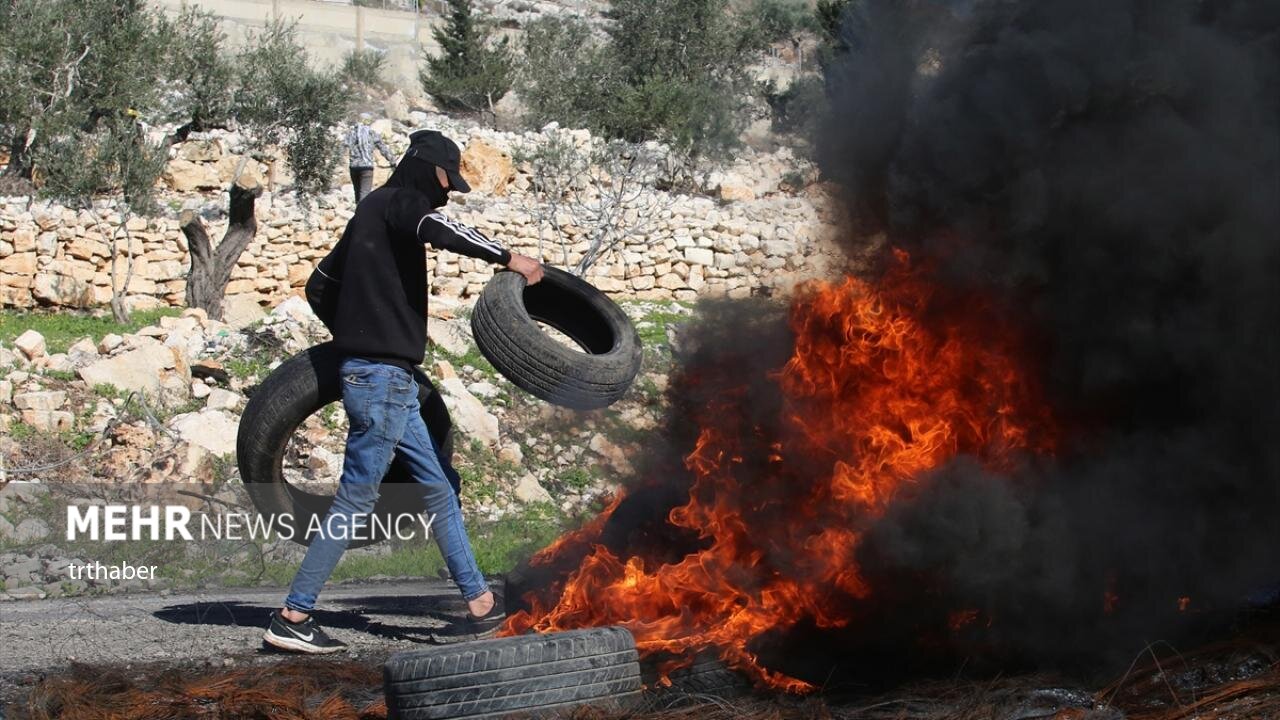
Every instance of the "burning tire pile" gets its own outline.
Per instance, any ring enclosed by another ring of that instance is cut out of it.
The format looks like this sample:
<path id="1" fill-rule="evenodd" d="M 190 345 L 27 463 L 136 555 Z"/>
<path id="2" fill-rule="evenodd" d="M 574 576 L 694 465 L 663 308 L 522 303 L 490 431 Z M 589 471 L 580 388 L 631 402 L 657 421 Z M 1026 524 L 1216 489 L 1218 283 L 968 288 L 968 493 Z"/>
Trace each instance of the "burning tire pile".
<path id="1" fill-rule="evenodd" d="M 1280 142 L 1280 15 L 1259 2 L 977 2 L 958 7 L 870 0 L 844 18 L 844 51 L 826 69 L 831 112 L 818 140 L 821 161 L 851 219 L 846 238 L 852 257 L 872 259 L 843 278 L 800 286 L 785 308 L 768 302 L 704 303 L 670 384 L 673 406 L 661 439 L 627 488 L 592 522 L 536 555 L 525 570 L 508 633 L 549 632 L 618 624 L 633 631 L 642 658 L 671 654 L 667 675 L 708 651 L 764 688 L 799 693 L 851 683 L 883 688 L 964 668 L 977 675 L 1049 668 L 1081 677 L 1120 668 L 1154 638 L 1185 642 L 1275 599 L 1276 565 L 1270 554 L 1280 505 L 1280 381 L 1280 242 Z"/>

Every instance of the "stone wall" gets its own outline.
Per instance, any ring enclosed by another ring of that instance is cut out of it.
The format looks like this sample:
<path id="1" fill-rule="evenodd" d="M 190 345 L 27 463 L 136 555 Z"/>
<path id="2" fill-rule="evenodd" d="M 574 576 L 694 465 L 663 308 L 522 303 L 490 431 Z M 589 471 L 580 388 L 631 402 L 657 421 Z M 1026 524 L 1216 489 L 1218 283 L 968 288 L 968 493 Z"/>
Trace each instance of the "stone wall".
<path id="1" fill-rule="evenodd" d="M 809 198 L 781 196 L 722 204 L 709 198 L 680 197 L 650 235 L 634 240 L 593 267 L 586 277 L 608 293 L 647 299 L 692 299 L 702 294 L 744 297 L 759 288 L 785 289 L 799 279 L 819 274 L 835 260 L 823 239 L 827 229 Z M 111 293 L 109 232 L 120 219 L 109 207 L 92 213 L 11 197 L 0 204 L 0 305 L 11 307 L 53 306 L 86 307 L 108 303 Z M 350 206 L 322 208 L 307 213 L 267 194 L 260 206 L 258 235 L 239 261 L 227 288 L 228 300 L 271 306 L 301 288 L 314 265 L 334 245 L 352 212 Z M 126 225 L 130 241 L 118 237 L 117 260 L 122 278 L 130 242 L 135 264 L 128 288 L 133 307 L 182 306 L 189 263 L 187 243 L 174 216 L 148 220 L 133 218 Z M 537 228 L 529 216 L 501 197 L 451 206 L 448 214 L 476 227 L 521 253 L 538 254 Z M 477 294 L 492 273 L 491 265 L 462 256 L 431 252 L 429 264 L 432 293 L 463 298 Z M 568 264 L 577 261 L 586 241 L 569 244 Z M 220 239 L 226 220 L 207 220 L 212 236 Z M 561 265 L 559 250 L 548 254 L 547 261 Z"/>
<path id="2" fill-rule="evenodd" d="M 131 218 L 123 227 L 112 205 L 100 204 L 91 212 L 23 198 L 0 198 L 0 307 L 86 307 L 107 304 L 111 296 L 111 234 L 117 235 L 116 261 L 121 283 L 130 250 L 135 258 L 127 289 L 133 306 L 183 305 L 190 255 L 176 218 L 183 207 L 200 211 L 215 242 L 226 228 L 226 189 L 235 173 L 249 173 L 268 189 L 257 204 L 258 233 L 236 266 L 226 291 L 229 304 L 273 306 L 302 287 L 317 261 L 335 244 L 354 208 L 345 165 L 334 178 L 334 188 L 309 208 L 301 207 L 291 190 L 287 166 L 271 167 L 247 158 L 242 137 L 216 130 L 175 147 L 163 178 L 162 201 L 169 211 L 154 219 Z M 735 162 L 714 172 L 706 195 L 660 194 L 661 217 L 641 225 L 647 230 L 605 256 L 587 272 L 587 279 L 608 293 L 643 299 L 692 299 L 703 294 L 740 297 L 768 289 L 786 289 L 800 279 L 821 275 L 841 260 L 830 244 L 822 193 L 817 185 L 795 195 L 783 178 L 812 172 L 785 149 L 763 154 L 744 147 Z M 528 193 L 532 171 L 513 160 L 518 148 L 544 141 L 549 132 L 568 132 L 583 143 L 595 142 L 586 132 L 551 129 L 521 134 L 505 133 L 415 111 L 406 123 L 383 119 L 374 124 L 398 155 L 413 127 L 439 127 L 464 145 L 462 169 L 476 192 L 455 198 L 446 213 L 481 230 L 511 249 L 571 268 L 587 248 L 585 229 L 569 224 L 565 242 L 552 242 L 544 227 L 541 243 L 535 214 L 540 211 Z M 462 299 L 476 295 L 493 273 L 489 264 L 454 254 L 430 252 L 429 265 L 432 293 Z M 391 169 L 384 164 L 375 171 L 375 184 L 384 182 Z"/>

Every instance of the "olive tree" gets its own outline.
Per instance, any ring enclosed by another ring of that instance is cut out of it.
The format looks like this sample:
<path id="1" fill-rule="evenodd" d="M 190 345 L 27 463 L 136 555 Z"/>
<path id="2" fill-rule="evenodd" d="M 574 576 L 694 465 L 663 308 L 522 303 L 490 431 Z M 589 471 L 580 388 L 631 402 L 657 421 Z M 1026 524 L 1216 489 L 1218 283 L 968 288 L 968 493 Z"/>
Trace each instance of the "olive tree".
<path id="1" fill-rule="evenodd" d="M 116 239 L 127 239 L 127 220 L 132 214 L 150 215 L 159 211 L 154 189 L 167 157 L 167 147 L 148 141 L 141 121 L 178 123 L 168 142 L 184 141 L 191 132 L 233 125 L 244 132 L 255 155 L 280 147 L 291 166 L 299 194 L 312 195 L 326 190 L 338 162 L 338 144 L 330 129 L 345 115 L 346 96 L 337 73 L 315 69 L 297 40 L 294 24 L 272 21 L 238 53 L 231 53 L 215 17 L 187 7 L 171 20 L 138 0 L 8 0 L 0 5 L 0 143 L 10 159 L 4 173 L 36 182 L 42 195 L 92 211 L 94 198 L 115 198 L 119 210 L 117 227 L 103 230 L 112 245 L 113 312 L 122 320 L 126 310 L 122 299 L 132 267 L 132 242 L 126 243 L 123 263 L 116 252 Z M 216 253 L 193 250 L 187 302 L 220 317 L 222 295 L 230 269 L 253 236 L 253 224 L 245 221 L 232 228 Z M 233 219 L 252 220 L 255 192 L 236 177 L 231 194 Z M 189 239 L 200 218 L 183 218 Z"/>

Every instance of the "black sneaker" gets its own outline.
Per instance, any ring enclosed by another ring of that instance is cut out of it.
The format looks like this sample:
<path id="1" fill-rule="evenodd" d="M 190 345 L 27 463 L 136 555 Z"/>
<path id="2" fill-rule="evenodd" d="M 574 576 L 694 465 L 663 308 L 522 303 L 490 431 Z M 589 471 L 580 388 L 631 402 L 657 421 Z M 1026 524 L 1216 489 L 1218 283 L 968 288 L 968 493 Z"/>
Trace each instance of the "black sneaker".
<path id="1" fill-rule="evenodd" d="M 272 614 L 268 629 L 264 632 L 263 641 L 269 645 L 287 651 L 311 654 L 325 654 L 346 650 L 347 644 L 329 637 L 320 627 L 312 616 L 299 623 L 290 622 L 281 615 L 280 610 L 275 610 Z"/>
<path id="2" fill-rule="evenodd" d="M 484 616 L 478 617 L 471 615 L 469 611 L 465 613 L 465 617 L 439 632 L 433 633 L 432 638 L 436 644 L 449 644 L 483 639 L 495 636 L 507 618 L 502 597 L 494 592 L 494 605 Z"/>
<path id="3" fill-rule="evenodd" d="M 480 617 L 473 616 L 469 611 L 461 623 L 465 632 L 470 634 L 476 639 L 486 638 L 495 635 L 506 620 L 506 616 L 503 598 L 494 592 L 494 603 L 491 609 L 484 615 Z"/>

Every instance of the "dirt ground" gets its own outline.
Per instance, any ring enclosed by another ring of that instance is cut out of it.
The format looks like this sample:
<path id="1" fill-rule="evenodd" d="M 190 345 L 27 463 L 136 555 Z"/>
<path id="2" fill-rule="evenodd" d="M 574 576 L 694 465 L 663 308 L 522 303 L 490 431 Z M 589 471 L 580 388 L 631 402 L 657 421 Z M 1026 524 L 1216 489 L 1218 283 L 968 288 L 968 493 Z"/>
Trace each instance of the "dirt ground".
<path id="1" fill-rule="evenodd" d="M 38 720 L 204 718 L 261 718 L 269 720 L 370 720 L 386 718 L 380 667 L 390 653 L 435 642 L 465 610 L 451 584 L 439 580 L 339 585 L 324 593 L 317 619 L 351 648 L 337 657 L 301 658 L 264 649 L 259 641 L 266 616 L 284 594 L 283 588 L 7 602 L 0 605 L 0 718 Z M 829 690 L 806 697 L 746 693 L 722 697 L 650 691 L 631 712 L 607 713 L 588 708 L 569 709 L 556 716 L 578 720 L 735 720 L 742 717 L 757 720 L 1273 720 L 1280 717 L 1280 613 L 1265 612 L 1221 642 L 1188 653 L 1152 646 L 1136 656 L 1132 666 L 1109 683 L 1088 685 L 1045 676 L 934 680 L 876 693 Z"/>

